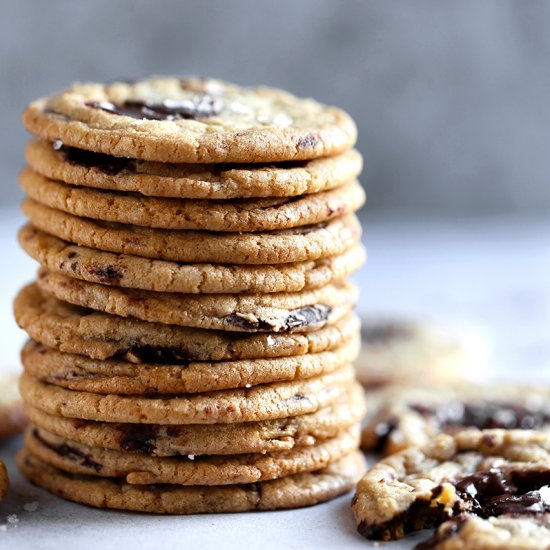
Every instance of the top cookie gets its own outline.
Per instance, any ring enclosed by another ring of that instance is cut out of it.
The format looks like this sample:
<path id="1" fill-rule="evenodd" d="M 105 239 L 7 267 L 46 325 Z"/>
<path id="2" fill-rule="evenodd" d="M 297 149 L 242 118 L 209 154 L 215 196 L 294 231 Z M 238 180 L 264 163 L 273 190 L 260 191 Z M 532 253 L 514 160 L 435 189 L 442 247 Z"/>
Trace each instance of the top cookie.
<path id="1" fill-rule="evenodd" d="M 356 127 L 350 117 L 339 109 L 322 105 L 311 99 L 301 99 L 281 90 L 266 88 L 244 88 L 218 80 L 191 78 L 158 77 L 130 83 L 116 82 L 107 85 L 94 83 L 76 84 L 59 94 L 32 102 L 24 113 L 23 122 L 30 132 L 49 141 L 61 140 L 65 145 L 112 155 L 153 161 L 202 163 L 209 162 L 269 162 L 311 159 L 339 153 L 353 146 L 356 139 Z"/>

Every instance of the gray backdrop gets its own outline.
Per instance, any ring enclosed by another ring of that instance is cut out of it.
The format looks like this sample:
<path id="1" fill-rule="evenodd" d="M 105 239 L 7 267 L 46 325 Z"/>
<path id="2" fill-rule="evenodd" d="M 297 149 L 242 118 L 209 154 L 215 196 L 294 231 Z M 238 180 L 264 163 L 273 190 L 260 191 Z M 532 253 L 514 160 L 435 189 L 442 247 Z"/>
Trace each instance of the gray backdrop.
<path id="1" fill-rule="evenodd" d="M 20 114 L 28 100 L 57 90 L 76 80 L 106 80 L 152 74 L 193 74 L 217 76 L 245 84 L 270 84 L 344 107 L 356 118 L 360 132 L 359 147 L 367 160 L 363 180 L 369 193 L 370 211 L 406 211 L 411 215 L 454 215 L 517 212 L 527 215 L 550 207 L 550 2 L 531 0 L 232 0 L 152 0 L 148 1 L 2 0 L 0 19 L 0 104 L 2 125 L 0 152 L 1 181 L 0 198 L 3 203 L 20 199 L 15 177 L 22 164 L 22 150 L 27 137 L 20 123 Z"/>

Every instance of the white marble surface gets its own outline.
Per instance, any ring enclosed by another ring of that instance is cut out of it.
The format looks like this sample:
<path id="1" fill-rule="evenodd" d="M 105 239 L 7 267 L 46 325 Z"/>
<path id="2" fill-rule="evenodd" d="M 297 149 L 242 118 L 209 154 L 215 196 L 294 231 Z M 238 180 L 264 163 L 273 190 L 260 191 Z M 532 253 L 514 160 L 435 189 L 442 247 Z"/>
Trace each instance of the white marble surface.
<path id="1" fill-rule="evenodd" d="M 466 326 L 488 338 L 494 345 L 493 376 L 550 380 L 550 222 L 510 219 L 414 222 L 366 219 L 365 239 L 369 249 L 369 264 L 356 279 L 362 286 L 362 296 L 359 309 L 361 314 L 391 312 L 422 316 Z M 0 458 L 7 461 L 13 481 L 13 489 L 6 501 L 0 504 L 0 549 L 58 549 L 63 547 L 85 549 L 116 549 L 138 545 L 143 550 L 151 548 L 264 548 L 369 548 L 374 546 L 356 535 L 349 507 L 350 495 L 323 505 L 303 510 L 238 515 L 187 517 L 157 517 L 96 510 L 75 505 L 56 498 L 22 480 L 13 465 L 13 457 L 21 442 L 16 440 L 0 448 Z M 12 321 L 11 302 L 17 288 L 33 277 L 34 265 L 16 248 L 15 233 L 22 220 L 15 210 L 0 210 L 0 249 L 3 266 L 0 276 L 0 333 L 2 337 L 1 371 L 14 370 L 18 365 L 18 349 L 25 338 Z M 385 545 L 388 550 L 412 548 L 413 540 Z M 33 512 L 25 511 L 25 505 L 38 502 L 38 509 Z"/>

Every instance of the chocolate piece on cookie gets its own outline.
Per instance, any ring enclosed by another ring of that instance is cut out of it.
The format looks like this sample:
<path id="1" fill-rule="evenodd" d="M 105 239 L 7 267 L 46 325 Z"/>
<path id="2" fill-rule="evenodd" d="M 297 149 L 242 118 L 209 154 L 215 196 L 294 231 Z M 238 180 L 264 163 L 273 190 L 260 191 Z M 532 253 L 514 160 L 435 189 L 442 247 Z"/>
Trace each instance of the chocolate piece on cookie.
<path id="1" fill-rule="evenodd" d="M 351 311 L 357 300 L 357 288 L 345 281 L 313 290 L 296 293 L 258 294 L 228 294 L 218 295 L 162 293 L 112 287 L 83 281 L 50 272 L 42 268 L 38 275 L 38 284 L 41 289 L 59 299 L 79 306 L 120 316 L 136 318 L 145 321 L 198 328 L 243 332 L 304 332 L 313 331 L 336 322 Z"/>
<path id="2" fill-rule="evenodd" d="M 369 411 L 362 435 L 362 445 L 364 450 L 389 454 L 413 446 L 423 445 L 440 433 L 454 433 L 464 428 L 473 427 L 484 429 L 496 428 L 550 430 L 550 408 L 548 404 L 549 392 L 539 387 L 500 383 L 485 384 L 464 384 L 429 386 L 423 388 L 401 387 L 392 387 L 369 394 Z"/>
<path id="3" fill-rule="evenodd" d="M 138 158 L 151 161 L 204 163 L 215 162 L 269 162 L 301 160 L 334 155 L 352 147 L 356 139 L 356 127 L 350 117 L 339 109 L 322 105 L 310 99 L 300 99 L 284 91 L 266 88 L 244 88 L 218 80 L 190 78 L 184 79 L 166 77 L 143 80 L 131 84 L 120 82 L 109 84 L 77 84 L 54 96 L 33 101 L 24 113 L 23 120 L 29 132 L 49 141 L 61 140 L 66 145 L 116 156 Z"/>
<path id="4" fill-rule="evenodd" d="M 125 157 L 116 157 L 61 145 L 56 149 L 49 141 L 29 141 L 25 151 L 27 162 L 34 171 L 48 178 L 62 181 L 69 184 L 91 188 L 137 193 L 145 196 L 187 199 L 207 199 L 211 200 L 249 198 L 280 197 L 292 197 L 325 191 L 335 188 L 356 178 L 362 170 L 362 158 L 357 150 L 349 150 L 337 155 L 304 161 L 287 162 L 276 164 L 193 164 L 149 162 Z"/>
<path id="5" fill-rule="evenodd" d="M 413 447 L 385 458 L 371 468 L 358 484 L 353 503 L 353 510 L 359 532 L 367 538 L 377 540 L 394 540 L 414 531 L 434 527 L 462 513 L 470 513 L 486 519 L 508 515 L 527 516 L 550 512 L 550 434 L 526 430 L 481 430 L 471 429 L 460 432 L 453 436 L 442 434 L 423 447 Z"/>

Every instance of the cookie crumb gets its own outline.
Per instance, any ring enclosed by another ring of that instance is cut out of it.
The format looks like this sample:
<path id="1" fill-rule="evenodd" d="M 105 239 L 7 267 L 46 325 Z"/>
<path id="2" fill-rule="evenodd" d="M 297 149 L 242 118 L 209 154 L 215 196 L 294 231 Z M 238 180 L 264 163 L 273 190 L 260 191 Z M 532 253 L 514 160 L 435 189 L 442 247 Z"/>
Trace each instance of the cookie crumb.
<path id="1" fill-rule="evenodd" d="M 23 507 L 26 512 L 36 512 L 39 506 L 39 502 L 38 501 L 35 501 L 27 503 Z"/>
<path id="2" fill-rule="evenodd" d="M 8 515 L 6 519 L 8 523 L 13 525 L 18 523 L 19 521 L 19 519 L 17 515 L 15 514 L 10 514 L 12 515 Z"/>

